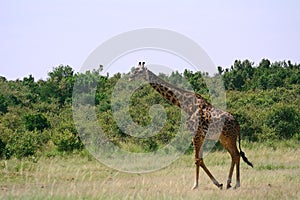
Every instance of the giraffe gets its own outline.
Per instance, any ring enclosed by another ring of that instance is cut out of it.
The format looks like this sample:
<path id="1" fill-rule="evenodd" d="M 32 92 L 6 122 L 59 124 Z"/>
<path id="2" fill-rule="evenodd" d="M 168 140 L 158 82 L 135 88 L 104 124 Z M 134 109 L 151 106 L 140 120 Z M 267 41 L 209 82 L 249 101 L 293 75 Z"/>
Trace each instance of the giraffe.
<path id="1" fill-rule="evenodd" d="M 240 187 L 240 156 L 249 166 L 253 167 L 253 165 L 247 158 L 241 148 L 240 125 L 231 113 L 230 113 L 214 107 L 199 94 L 189 91 L 184 90 L 168 83 L 158 77 L 152 72 L 145 67 L 145 62 L 139 62 L 138 66 L 132 73 L 129 80 L 138 79 L 143 79 L 149 83 L 151 87 L 155 90 L 164 98 L 187 113 L 188 117 L 187 124 L 188 129 L 193 132 L 192 141 L 194 147 L 195 171 L 195 181 L 192 189 L 198 188 L 199 180 L 199 168 L 201 167 L 211 180 L 218 188 L 222 189 L 224 185 L 217 181 L 206 166 L 203 160 L 203 143 L 205 139 L 212 140 L 219 140 L 222 145 L 229 153 L 231 157 L 231 164 L 227 181 L 227 189 L 231 188 L 231 184 L 234 168 L 236 166 L 236 182 L 235 189 Z M 237 147 L 237 140 L 238 138 L 239 151 Z"/>

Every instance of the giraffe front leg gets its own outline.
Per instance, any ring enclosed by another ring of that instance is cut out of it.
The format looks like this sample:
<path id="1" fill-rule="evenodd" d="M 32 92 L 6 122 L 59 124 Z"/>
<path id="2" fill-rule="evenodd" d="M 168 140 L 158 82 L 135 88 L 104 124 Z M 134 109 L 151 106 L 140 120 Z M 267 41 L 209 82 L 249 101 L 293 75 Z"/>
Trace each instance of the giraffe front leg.
<path id="1" fill-rule="evenodd" d="M 200 150 L 202 143 L 202 141 L 199 136 L 195 135 L 193 138 L 192 142 L 193 142 L 194 149 L 195 163 L 195 178 L 194 187 L 193 185 L 192 190 L 196 189 L 198 188 L 199 180 L 200 157 Z"/>
<path id="2" fill-rule="evenodd" d="M 200 160 L 200 165 L 202 168 L 206 173 L 214 184 L 220 189 L 223 189 L 223 184 L 218 182 L 210 172 L 205 165 L 202 158 Z"/>
<path id="3" fill-rule="evenodd" d="M 198 188 L 199 174 L 200 160 L 197 158 L 195 158 L 195 164 L 196 168 L 195 175 L 195 182 L 193 188 L 192 186 L 192 190 L 194 190 Z"/>

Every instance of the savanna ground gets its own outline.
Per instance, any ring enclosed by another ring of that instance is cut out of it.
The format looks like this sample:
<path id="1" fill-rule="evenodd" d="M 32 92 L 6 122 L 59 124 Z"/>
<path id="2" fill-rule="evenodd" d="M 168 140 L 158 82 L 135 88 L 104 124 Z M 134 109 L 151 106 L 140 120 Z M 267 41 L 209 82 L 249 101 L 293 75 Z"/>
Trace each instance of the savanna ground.
<path id="1" fill-rule="evenodd" d="M 33 159 L 34 158 L 22 160 L 13 159 L 0 161 L 0 199 L 300 199 L 300 149 L 296 141 L 269 145 L 261 144 L 250 144 L 246 145 L 243 141 L 244 150 L 248 158 L 255 164 L 253 169 L 241 161 L 241 186 L 239 189 L 219 190 L 201 170 L 200 175 L 200 184 L 198 189 L 194 191 L 191 190 L 194 180 L 194 167 L 192 155 L 184 155 L 169 166 L 165 168 L 155 172 L 143 174 L 132 174 L 120 172 L 109 168 L 100 163 L 88 155 L 73 155 L 49 158 L 42 157 L 37 160 Z M 230 165 L 230 158 L 228 153 L 222 150 L 213 152 L 205 157 L 206 164 L 217 179 L 225 185 Z M 235 173 L 232 185 L 235 185 Z"/>

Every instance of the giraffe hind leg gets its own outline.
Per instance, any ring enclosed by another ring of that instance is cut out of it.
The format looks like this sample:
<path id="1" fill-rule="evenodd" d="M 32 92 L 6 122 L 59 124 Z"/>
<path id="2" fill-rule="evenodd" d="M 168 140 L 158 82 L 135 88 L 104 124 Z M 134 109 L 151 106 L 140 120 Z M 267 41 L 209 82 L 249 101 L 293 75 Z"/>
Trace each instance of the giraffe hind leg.
<path id="1" fill-rule="evenodd" d="M 236 170 L 236 184 L 234 188 L 234 189 L 238 189 L 236 188 L 240 187 L 240 154 L 238 154 L 240 153 L 236 154 L 235 158 Z"/>
<path id="2" fill-rule="evenodd" d="M 221 143 L 224 147 L 229 153 L 231 157 L 231 164 L 227 181 L 227 185 L 226 187 L 227 189 L 231 188 L 231 183 L 234 169 L 236 166 L 236 186 L 233 188 L 235 188 L 239 187 L 240 183 L 240 172 L 239 167 L 240 155 L 236 145 L 236 141 L 229 138 L 222 138 L 220 141 Z"/>
<path id="3" fill-rule="evenodd" d="M 234 168 L 235 164 L 235 162 L 233 158 L 232 158 L 231 162 L 231 166 L 229 172 L 227 183 L 226 189 L 232 188 L 231 187 L 231 182 Z"/>
<path id="4" fill-rule="evenodd" d="M 235 189 L 239 187 L 240 185 L 240 167 L 239 169 L 240 161 L 240 156 L 238 151 L 233 151 L 235 152 L 230 152 L 231 158 L 231 166 L 229 172 L 227 183 L 227 187 L 226 187 L 227 189 L 231 188 L 231 182 L 233 174 L 234 168 L 235 166 L 236 168 L 236 186 L 234 187 Z"/>

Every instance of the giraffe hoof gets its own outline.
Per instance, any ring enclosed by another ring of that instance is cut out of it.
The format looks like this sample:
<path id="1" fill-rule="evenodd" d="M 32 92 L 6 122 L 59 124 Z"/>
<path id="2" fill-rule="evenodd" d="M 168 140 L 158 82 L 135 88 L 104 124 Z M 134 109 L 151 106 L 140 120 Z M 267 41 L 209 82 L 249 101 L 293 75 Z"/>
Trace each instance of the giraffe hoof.
<path id="1" fill-rule="evenodd" d="M 223 188 L 223 184 L 219 184 L 218 187 L 221 191 Z"/>
<path id="2" fill-rule="evenodd" d="M 232 187 L 229 183 L 226 188 L 226 189 L 230 189 Z"/>
<path id="3" fill-rule="evenodd" d="M 198 185 L 194 185 L 191 190 L 194 190 L 198 188 Z"/>
<path id="4" fill-rule="evenodd" d="M 241 186 L 237 185 L 233 188 L 236 189 L 237 189 Z"/>

